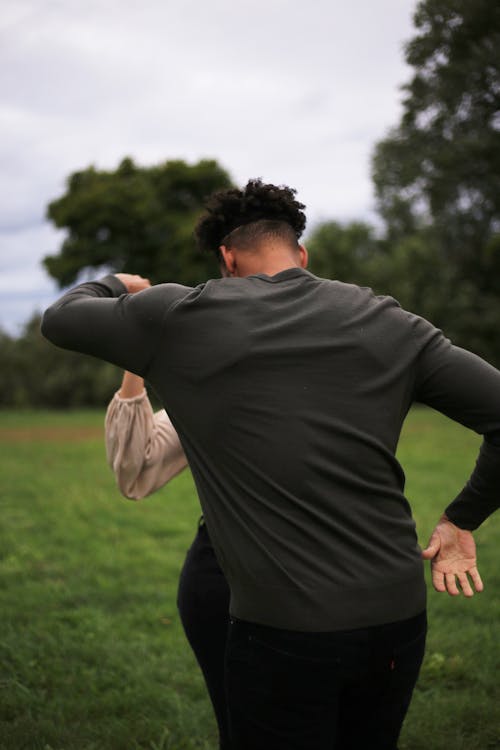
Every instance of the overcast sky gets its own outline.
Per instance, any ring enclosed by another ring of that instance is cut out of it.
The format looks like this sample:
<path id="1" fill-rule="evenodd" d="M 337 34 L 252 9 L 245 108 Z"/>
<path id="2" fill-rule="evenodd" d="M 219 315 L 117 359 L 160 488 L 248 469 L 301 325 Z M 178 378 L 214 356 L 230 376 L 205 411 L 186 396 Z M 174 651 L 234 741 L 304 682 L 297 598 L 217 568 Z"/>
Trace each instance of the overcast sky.
<path id="1" fill-rule="evenodd" d="M 44 219 L 47 203 L 63 194 L 66 176 L 93 163 L 97 168 L 115 168 L 126 154 L 144 166 L 173 158 L 187 159 L 216 158 L 239 185 L 252 176 L 293 186 L 306 206 L 310 224 L 323 219 L 375 221 L 369 159 L 374 145 L 398 121 L 401 110 L 401 86 L 411 75 L 403 59 L 403 43 L 413 36 L 412 19 L 416 0 L 183 0 L 2 0 L 0 8 L 0 327 L 17 334 L 30 314 L 47 306 L 59 293 L 39 263 L 44 255 L 56 253 L 64 235 L 52 229 Z"/>

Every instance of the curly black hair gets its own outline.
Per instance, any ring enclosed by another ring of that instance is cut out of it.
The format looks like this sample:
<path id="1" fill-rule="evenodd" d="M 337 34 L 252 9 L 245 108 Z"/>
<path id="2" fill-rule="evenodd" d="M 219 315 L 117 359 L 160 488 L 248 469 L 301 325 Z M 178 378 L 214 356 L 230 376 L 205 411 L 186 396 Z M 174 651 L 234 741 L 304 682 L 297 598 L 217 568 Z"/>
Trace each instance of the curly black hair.
<path id="1" fill-rule="evenodd" d="M 219 248 L 234 230 L 243 226 L 259 222 L 261 226 L 265 223 L 276 232 L 276 228 L 283 223 L 290 234 L 290 227 L 297 241 L 305 229 L 306 217 L 303 211 L 305 205 L 295 200 L 296 191 L 289 187 L 263 183 L 261 179 L 251 179 L 243 189 L 233 188 L 215 192 L 205 201 L 206 212 L 200 219 L 195 229 L 195 234 L 200 251 L 213 252 L 219 257 Z"/>

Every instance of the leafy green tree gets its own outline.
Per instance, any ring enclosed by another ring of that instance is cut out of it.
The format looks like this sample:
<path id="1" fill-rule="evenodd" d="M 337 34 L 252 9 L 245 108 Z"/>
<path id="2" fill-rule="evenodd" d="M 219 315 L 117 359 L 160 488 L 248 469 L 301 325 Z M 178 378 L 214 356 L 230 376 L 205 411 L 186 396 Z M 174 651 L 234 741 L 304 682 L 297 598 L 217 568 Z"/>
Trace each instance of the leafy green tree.
<path id="1" fill-rule="evenodd" d="M 390 239 L 408 235 L 423 225 L 432 225 L 440 251 L 457 270 L 457 278 L 470 281 L 480 290 L 500 290 L 500 80 L 500 5 L 490 0 L 424 0 L 418 4 L 414 18 L 417 34 L 406 46 L 406 60 L 414 70 L 412 80 L 404 87 L 405 95 L 401 122 L 377 147 L 374 154 L 373 173 L 380 213 L 385 218 Z"/>
<path id="2" fill-rule="evenodd" d="M 192 232 L 203 205 L 204 198 L 215 190 L 230 187 L 231 183 L 228 173 L 213 160 L 203 160 L 193 165 L 177 160 L 150 167 L 139 167 L 129 158 L 125 158 L 115 171 L 96 170 L 93 166 L 73 174 L 68 178 L 66 194 L 48 205 L 47 216 L 57 227 L 66 230 L 67 235 L 58 254 L 46 257 L 43 262 L 50 275 L 62 286 L 73 284 L 83 269 L 95 271 L 108 270 L 112 272 L 125 271 L 145 275 L 154 283 L 173 280 L 180 283 L 196 284 L 217 273 L 216 261 L 197 252 Z"/>
<path id="3" fill-rule="evenodd" d="M 376 146 L 373 159 L 373 175 L 379 211 L 384 220 L 391 264 L 388 282 L 402 303 L 427 317 L 447 332 L 457 342 L 500 365 L 500 345 L 497 332 L 500 325 L 500 5 L 486 0 L 420 0 L 414 18 L 417 34 L 406 46 L 406 60 L 413 69 L 411 80 L 404 88 L 403 113 L 399 124 Z"/>
<path id="4" fill-rule="evenodd" d="M 309 252 L 309 269 L 319 277 L 336 279 L 349 283 L 361 285 L 375 286 L 380 281 L 377 270 L 383 251 L 381 243 L 376 239 L 373 227 L 363 222 L 352 222 L 344 224 L 334 221 L 328 221 L 318 225 L 309 237 L 306 244 Z"/>

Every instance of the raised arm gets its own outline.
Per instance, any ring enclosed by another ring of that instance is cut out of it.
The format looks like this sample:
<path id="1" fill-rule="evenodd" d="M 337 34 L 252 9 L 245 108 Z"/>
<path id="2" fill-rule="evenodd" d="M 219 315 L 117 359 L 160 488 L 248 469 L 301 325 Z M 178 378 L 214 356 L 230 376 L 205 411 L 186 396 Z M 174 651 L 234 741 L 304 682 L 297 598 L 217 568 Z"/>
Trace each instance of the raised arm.
<path id="1" fill-rule="evenodd" d="M 114 396 L 108 407 L 105 423 L 105 436 L 108 461 L 114 472 L 118 486 L 123 495 L 131 499 L 139 499 L 151 494 L 167 483 L 187 466 L 187 461 L 177 434 L 166 413 L 162 410 L 154 414 L 145 390 L 143 379 L 125 371 L 121 389 Z"/>
<path id="2" fill-rule="evenodd" d="M 136 294 L 141 281 L 147 281 L 138 276 L 127 274 L 107 275 L 98 281 L 81 284 L 68 292 L 46 310 L 42 320 L 42 333 L 50 341 L 59 347 L 95 356 L 141 376 L 145 375 L 157 350 L 164 315 L 170 306 L 189 292 L 190 288 L 174 284 L 164 284 L 144 289 Z"/>

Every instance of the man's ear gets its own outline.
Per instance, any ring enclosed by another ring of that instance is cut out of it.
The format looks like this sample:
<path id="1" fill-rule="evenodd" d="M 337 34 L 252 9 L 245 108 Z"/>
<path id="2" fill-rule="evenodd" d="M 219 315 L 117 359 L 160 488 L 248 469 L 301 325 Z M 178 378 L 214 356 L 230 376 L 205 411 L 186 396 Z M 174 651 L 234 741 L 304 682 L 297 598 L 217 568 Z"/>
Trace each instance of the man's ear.
<path id="1" fill-rule="evenodd" d="M 300 265 L 302 268 L 306 268 L 308 264 L 308 252 L 305 246 L 299 244 L 300 261 Z"/>
<path id="2" fill-rule="evenodd" d="M 236 270 L 237 266 L 235 256 L 233 251 L 225 246 L 224 244 L 219 247 L 220 252 L 229 276 L 233 276 L 236 274 Z"/>

